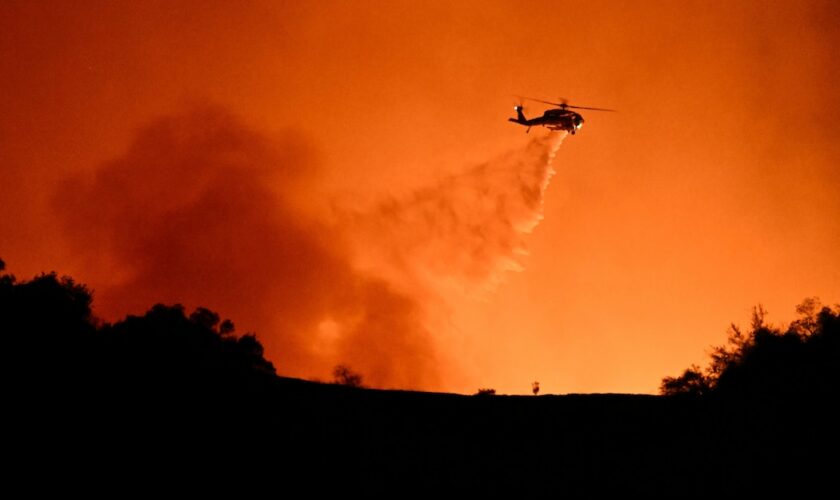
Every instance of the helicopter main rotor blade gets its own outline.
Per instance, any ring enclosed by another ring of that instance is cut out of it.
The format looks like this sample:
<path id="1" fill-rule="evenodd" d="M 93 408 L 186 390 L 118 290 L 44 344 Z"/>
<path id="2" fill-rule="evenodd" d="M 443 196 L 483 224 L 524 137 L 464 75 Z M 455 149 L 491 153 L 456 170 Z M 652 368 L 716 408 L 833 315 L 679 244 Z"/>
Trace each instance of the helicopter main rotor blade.
<path id="1" fill-rule="evenodd" d="M 613 112 L 617 112 L 617 110 L 604 108 L 589 107 L 569 105 L 567 100 L 563 99 L 562 102 L 555 102 L 549 101 L 533 98 L 521 96 L 516 96 L 519 98 L 556 106 L 563 108 L 570 108 L 588 110 L 602 111 Z"/>
<path id="2" fill-rule="evenodd" d="M 546 104 L 563 107 L 566 107 L 567 105 L 565 101 L 561 103 L 552 102 L 533 98 L 520 96 L 521 99 L 525 99 L 529 100 Z"/>
<path id="3" fill-rule="evenodd" d="M 617 112 L 617 110 L 611 109 L 602 108 L 588 107 L 578 106 L 566 105 L 566 107 L 571 108 L 589 110 L 602 111 L 613 112 Z"/>

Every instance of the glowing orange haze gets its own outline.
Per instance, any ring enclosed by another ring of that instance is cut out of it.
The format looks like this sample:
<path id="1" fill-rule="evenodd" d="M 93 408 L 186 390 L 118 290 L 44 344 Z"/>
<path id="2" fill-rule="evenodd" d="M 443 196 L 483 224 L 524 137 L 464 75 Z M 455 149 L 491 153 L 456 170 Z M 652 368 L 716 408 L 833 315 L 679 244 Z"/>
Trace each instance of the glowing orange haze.
<path id="1" fill-rule="evenodd" d="M 95 291 L 97 312 L 108 319 L 142 311 L 156 301 L 208 306 L 235 320 L 240 330 L 256 330 L 282 374 L 325 378 L 338 361 L 354 366 L 374 385 L 471 392 L 480 386 L 524 394 L 537 379 L 545 392 L 655 392 L 661 377 L 703 360 L 708 345 L 722 341 L 728 322 L 745 320 L 752 305 L 762 302 L 777 322 L 792 318 L 793 306 L 808 295 L 840 301 L 840 141 L 840 69 L 835 56 L 840 39 L 840 9 L 835 2 L 739 5 L 706 2 L 529 4 L 482 1 L 417 5 L 413 2 L 235 3 L 3 3 L 0 8 L 0 255 L 20 278 L 55 269 L 88 283 Z M 621 109 L 619 114 L 587 113 L 583 132 L 565 140 L 552 163 L 557 172 L 543 196 L 549 154 L 559 138 L 505 122 L 517 93 Z"/>

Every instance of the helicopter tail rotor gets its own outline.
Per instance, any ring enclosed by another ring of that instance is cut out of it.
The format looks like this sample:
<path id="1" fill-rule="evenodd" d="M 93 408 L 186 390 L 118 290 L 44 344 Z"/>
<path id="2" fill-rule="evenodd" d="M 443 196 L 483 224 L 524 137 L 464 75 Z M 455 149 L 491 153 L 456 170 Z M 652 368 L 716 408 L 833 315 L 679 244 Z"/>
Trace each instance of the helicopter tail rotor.
<path id="1" fill-rule="evenodd" d="M 519 123 L 523 123 L 527 121 L 527 119 L 524 114 L 524 105 L 523 98 L 519 96 L 514 96 L 518 98 L 514 106 L 514 110 L 518 116 L 514 119 L 512 118 L 509 120 Z"/>

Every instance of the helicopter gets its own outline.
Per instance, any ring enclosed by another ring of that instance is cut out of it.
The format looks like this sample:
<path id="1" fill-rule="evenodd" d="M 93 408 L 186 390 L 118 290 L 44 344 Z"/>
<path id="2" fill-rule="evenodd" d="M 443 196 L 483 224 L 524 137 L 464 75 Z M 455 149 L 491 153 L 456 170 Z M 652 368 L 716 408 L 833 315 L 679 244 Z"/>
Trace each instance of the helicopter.
<path id="1" fill-rule="evenodd" d="M 526 134 L 532 126 L 545 126 L 552 130 L 565 130 L 573 135 L 582 128 L 584 121 L 583 117 L 578 113 L 569 108 L 586 110 L 616 112 L 616 110 L 601 108 L 577 106 L 569 105 L 565 99 L 558 103 L 525 97 L 521 99 L 526 99 L 554 106 L 558 106 L 558 108 L 546 110 L 541 117 L 527 119 L 523 112 L 523 107 L 521 103 L 513 107 L 517 114 L 517 118 L 509 118 L 510 121 L 527 127 Z"/>

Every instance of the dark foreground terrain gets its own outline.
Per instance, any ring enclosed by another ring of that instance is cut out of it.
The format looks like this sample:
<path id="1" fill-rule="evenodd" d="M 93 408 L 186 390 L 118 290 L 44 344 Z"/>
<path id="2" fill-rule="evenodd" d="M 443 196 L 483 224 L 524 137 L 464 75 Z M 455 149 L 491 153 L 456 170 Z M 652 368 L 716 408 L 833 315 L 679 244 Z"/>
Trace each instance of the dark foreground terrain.
<path id="1" fill-rule="evenodd" d="M 391 494 L 436 491 L 555 493 L 586 497 L 601 494 L 637 494 L 687 497 L 742 493 L 782 492 L 805 493 L 834 483 L 837 410 L 821 405 L 763 407 L 681 397 L 620 395 L 514 396 L 473 396 L 369 390 L 282 379 L 268 392 L 213 397 L 208 394 L 54 395 L 12 414 L 26 417 L 12 433 L 18 444 L 16 462 L 30 471 L 46 472 L 85 489 L 104 481 L 140 485 L 183 483 L 205 487 L 228 481 L 247 489 L 270 482 L 280 488 L 303 486 L 311 493 L 336 489 Z"/>
<path id="2" fill-rule="evenodd" d="M 663 385 L 675 395 L 472 396 L 364 389 L 277 377 L 255 336 L 236 334 L 232 325 L 204 308 L 187 315 L 181 306 L 155 306 L 144 315 L 107 325 L 91 316 L 91 293 L 71 280 L 47 274 L 23 283 L 0 273 L 0 361 L 4 369 L 2 437 L 5 483 L 32 496 L 61 494 L 118 497 L 140 494 L 159 496 L 212 494 L 314 496 L 324 493 L 375 493 L 398 497 L 432 493 L 589 497 L 612 496 L 725 497 L 762 494 L 833 497 L 838 469 L 837 350 L 840 313 L 827 309 L 796 326 L 810 333 L 773 332 L 759 322 L 750 336 L 733 336 L 737 349 L 719 351 L 723 376 L 706 378 L 693 369 Z"/>

